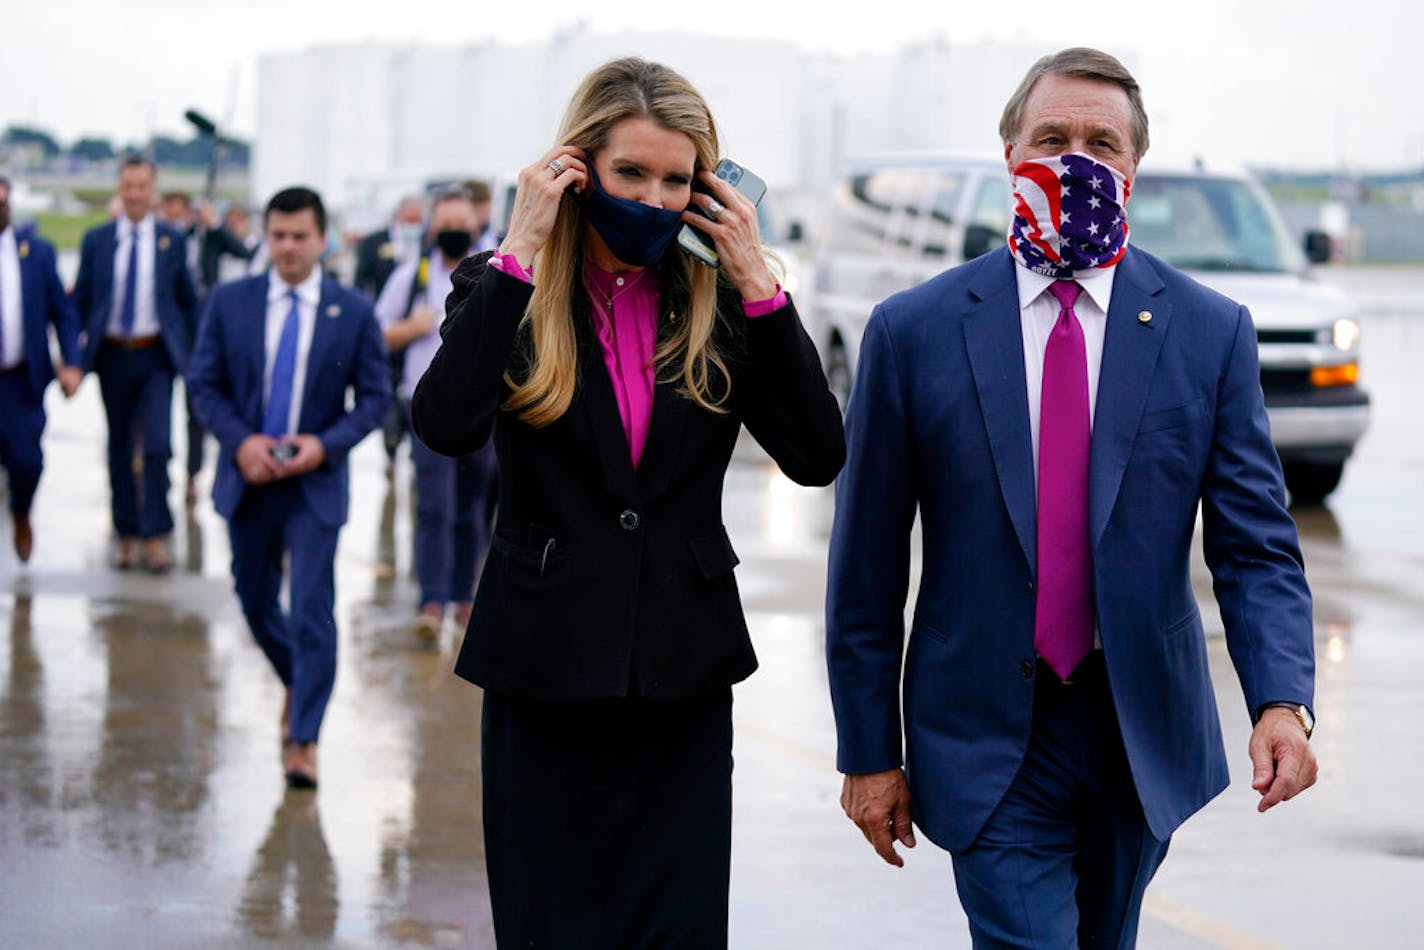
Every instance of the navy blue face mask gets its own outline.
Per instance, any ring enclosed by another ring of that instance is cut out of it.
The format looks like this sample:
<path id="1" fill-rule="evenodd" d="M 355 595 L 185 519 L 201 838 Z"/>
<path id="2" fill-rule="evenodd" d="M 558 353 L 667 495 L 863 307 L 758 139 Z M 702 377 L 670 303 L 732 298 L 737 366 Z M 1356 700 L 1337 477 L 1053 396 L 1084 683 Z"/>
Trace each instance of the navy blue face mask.
<path id="1" fill-rule="evenodd" d="M 633 266 L 650 266 L 658 263 L 683 223 L 680 210 L 669 210 L 610 195 L 603 187 L 590 162 L 590 172 L 593 186 L 585 200 L 583 208 L 585 216 L 618 260 Z"/>

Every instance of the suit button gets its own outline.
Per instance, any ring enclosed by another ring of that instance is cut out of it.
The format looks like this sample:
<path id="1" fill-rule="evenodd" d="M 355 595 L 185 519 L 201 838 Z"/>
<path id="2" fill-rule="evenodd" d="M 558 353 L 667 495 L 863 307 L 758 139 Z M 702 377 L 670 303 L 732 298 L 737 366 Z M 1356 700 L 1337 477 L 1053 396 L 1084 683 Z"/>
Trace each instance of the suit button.
<path id="1" fill-rule="evenodd" d="M 638 513 L 631 508 L 622 512 L 619 517 L 619 524 L 624 530 L 633 531 L 639 527 L 640 523 L 640 517 Z"/>
<path id="2" fill-rule="evenodd" d="M 1023 678 L 1030 679 L 1033 677 L 1035 670 L 1035 664 L 1031 661 L 1025 660 L 1021 663 L 1020 672 Z"/>

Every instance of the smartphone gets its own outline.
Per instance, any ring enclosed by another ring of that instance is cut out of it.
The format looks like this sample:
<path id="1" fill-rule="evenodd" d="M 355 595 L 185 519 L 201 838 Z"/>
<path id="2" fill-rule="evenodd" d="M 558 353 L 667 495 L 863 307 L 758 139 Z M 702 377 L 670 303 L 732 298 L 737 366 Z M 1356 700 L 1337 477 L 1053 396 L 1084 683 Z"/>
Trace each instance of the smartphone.
<path id="1" fill-rule="evenodd" d="M 729 159 L 724 158 L 718 164 L 714 172 L 717 177 L 727 182 L 754 205 L 759 205 L 766 191 L 766 184 L 759 176 Z M 678 235 L 678 244 L 683 250 L 707 265 L 716 268 L 721 266 L 715 244 L 710 236 L 690 225 L 684 225 Z M 692 187 L 694 191 L 711 195 L 711 189 L 695 179 Z M 701 205 L 693 204 L 689 207 L 710 219 Z"/>

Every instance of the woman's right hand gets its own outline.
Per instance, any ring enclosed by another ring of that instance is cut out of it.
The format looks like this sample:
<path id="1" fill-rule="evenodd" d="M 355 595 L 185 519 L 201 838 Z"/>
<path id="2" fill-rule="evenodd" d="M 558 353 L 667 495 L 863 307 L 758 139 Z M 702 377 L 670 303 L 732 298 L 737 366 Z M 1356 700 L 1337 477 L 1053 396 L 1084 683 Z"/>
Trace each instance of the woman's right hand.
<path id="1" fill-rule="evenodd" d="M 542 248 L 552 234 L 563 194 L 570 186 L 580 193 L 588 185 L 589 177 L 586 152 L 576 146 L 562 145 L 554 148 L 520 172 L 508 232 L 499 249 L 500 256 L 514 255 L 524 269 L 529 270 L 535 253 Z"/>

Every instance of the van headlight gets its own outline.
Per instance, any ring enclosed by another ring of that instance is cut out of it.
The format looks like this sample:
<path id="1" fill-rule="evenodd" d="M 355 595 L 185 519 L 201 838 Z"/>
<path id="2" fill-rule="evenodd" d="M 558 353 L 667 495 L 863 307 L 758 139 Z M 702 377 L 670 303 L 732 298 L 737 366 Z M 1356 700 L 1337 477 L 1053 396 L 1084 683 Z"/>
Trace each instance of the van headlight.
<path id="1" fill-rule="evenodd" d="M 1361 334 L 1360 327 L 1354 319 L 1343 318 L 1335 321 L 1332 330 L 1332 339 L 1336 348 L 1342 351 L 1351 351 L 1358 345 Z"/>

